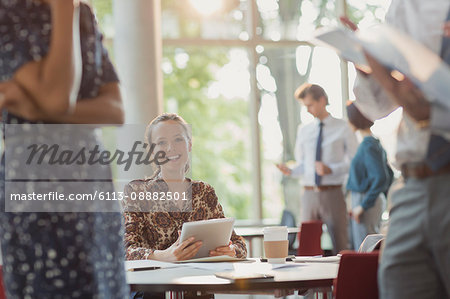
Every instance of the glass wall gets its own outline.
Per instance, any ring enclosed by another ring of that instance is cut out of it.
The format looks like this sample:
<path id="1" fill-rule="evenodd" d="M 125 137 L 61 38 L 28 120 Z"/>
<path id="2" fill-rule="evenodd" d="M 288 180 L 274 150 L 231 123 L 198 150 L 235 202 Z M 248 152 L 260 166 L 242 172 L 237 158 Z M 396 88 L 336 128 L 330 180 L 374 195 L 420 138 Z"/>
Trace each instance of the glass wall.
<path id="1" fill-rule="evenodd" d="M 350 18 L 364 27 L 383 20 L 390 0 L 351 0 L 343 1 L 319 0 L 161 0 L 162 12 L 163 61 L 161 66 L 164 77 L 164 111 L 180 113 L 192 126 L 194 139 L 192 175 L 194 179 L 203 180 L 213 185 L 228 215 L 241 219 L 271 218 L 276 223 L 285 207 L 298 216 L 300 191 L 298 181 L 283 177 L 275 167 L 275 163 L 293 161 L 296 132 L 299 124 L 308 122 L 313 119 L 293 98 L 294 90 L 305 81 L 322 85 L 330 96 L 329 112 L 336 117 L 343 117 L 343 96 L 349 91 L 350 99 L 355 98 L 351 93 L 356 72 L 351 64 L 342 63 L 340 58 L 332 50 L 312 46 L 305 42 L 318 27 L 338 25 L 336 4 L 347 2 L 347 8 Z M 95 7 L 108 47 L 114 37 L 111 0 L 90 0 Z M 394 119 L 385 124 L 377 125 L 375 131 L 386 132 L 386 126 L 393 127 Z M 342 74 L 348 74 L 348 80 L 342 80 Z"/>
<path id="2" fill-rule="evenodd" d="M 211 0 L 189 0 L 185 1 L 173 0 L 162 0 L 162 38 L 167 39 L 194 38 L 205 39 L 237 39 L 248 40 L 247 25 L 248 20 L 247 9 L 248 1 L 230 0 L 223 1 Z"/>
<path id="3" fill-rule="evenodd" d="M 192 127 L 193 133 L 192 172 L 193 178 L 203 180 L 213 186 L 227 214 L 237 218 L 246 219 L 251 208 L 250 200 L 252 193 L 250 148 L 249 101 L 250 88 L 249 77 L 249 58 L 246 50 L 241 48 L 193 47 L 182 48 L 178 47 L 164 47 L 162 67 L 164 75 L 164 95 L 165 111 L 179 113 Z"/>

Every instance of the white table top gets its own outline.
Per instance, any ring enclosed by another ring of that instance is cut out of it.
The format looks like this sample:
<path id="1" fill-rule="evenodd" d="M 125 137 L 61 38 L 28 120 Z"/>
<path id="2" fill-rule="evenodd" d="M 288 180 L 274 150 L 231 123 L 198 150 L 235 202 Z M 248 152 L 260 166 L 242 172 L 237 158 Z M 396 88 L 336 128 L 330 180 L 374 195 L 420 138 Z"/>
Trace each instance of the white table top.
<path id="1" fill-rule="evenodd" d="M 193 264 L 175 264 L 163 263 L 155 261 L 126 261 L 126 268 L 130 268 L 142 266 L 160 266 L 164 268 L 157 270 L 141 271 L 131 272 L 127 271 L 127 281 L 131 286 L 133 290 L 155 291 L 156 292 L 173 290 L 176 291 L 185 290 L 230 291 L 243 291 L 242 281 L 238 282 L 226 279 L 218 278 L 213 273 L 233 270 L 242 273 L 242 272 L 270 274 L 274 275 L 274 279 L 247 280 L 245 284 L 244 290 L 282 289 L 303 288 L 328 287 L 332 285 L 332 280 L 337 277 L 338 263 L 297 263 L 289 262 L 283 265 L 273 265 L 257 261 L 250 263 L 241 262 L 239 263 L 210 263 L 201 265 L 197 263 Z"/>

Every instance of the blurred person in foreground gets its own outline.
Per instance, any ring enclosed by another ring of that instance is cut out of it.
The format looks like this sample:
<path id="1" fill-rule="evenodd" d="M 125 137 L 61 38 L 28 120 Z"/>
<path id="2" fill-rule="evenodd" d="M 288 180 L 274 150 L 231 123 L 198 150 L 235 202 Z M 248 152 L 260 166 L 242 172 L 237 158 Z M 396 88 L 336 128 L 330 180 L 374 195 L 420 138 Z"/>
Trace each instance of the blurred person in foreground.
<path id="1" fill-rule="evenodd" d="M 406 77 L 400 80 L 393 78 L 390 71 L 379 63 L 370 55 L 366 55 L 372 71 L 371 75 L 360 72 L 354 90 L 358 107 L 366 116 L 373 120 L 384 117 L 399 107 L 403 107 L 403 117 L 398 132 L 396 163 L 402 170 L 403 181 L 398 182 L 403 187 L 392 193 L 392 205 L 389 228 L 379 270 L 379 280 L 380 298 L 450 298 L 450 199 L 450 96 L 446 99 L 432 99 L 430 95 L 424 94 Z M 393 0 L 386 17 L 386 22 L 407 34 L 441 57 L 445 63 L 450 64 L 450 43 L 449 36 L 450 4 L 449 0 L 433 0 L 429 1 L 411 0 Z M 357 30 L 357 26 L 344 17 L 340 19 L 352 30 Z"/>
<path id="2" fill-rule="evenodd" d="M 44 128 L 47 123 L 58 124 L 122 124 L 123 112 L 117 76 L 105 50 L 93 13 L 88 5 L 70 0 L 48 0 L 42 1 L 20 0 L 0 0 L 0 104 L 5 125 L 18 124 L 26 128 L 37 127 Z M 123 230 L 120 211 L 107 213 L 47 212 L 5 212 L 5 172 L 17 172 L 13 164 L 6 164 L 3 154 L 0 171 L 0 185 L 1 203 L 0 228 L 3 264 L 3 277 L 7 298 L 125 298 L 128 294 L 124 268 Z M 51 185 L 51 180 L 37 175 L 40 181 L 33 185 L 33 180 L 16 183 L 22 192 L 31 193 L 38 183 L 44 189 Z M 92 132 L 77 138 L 87 146 L 97 146 L 96 135 Z M 74 44 L 74 20 L 78 15 L 79 11 L 79 44 Z M 110 167 L 103 167 L 92 174 L 110 178 Z M 75 181 L 83 175 L 67 167 L 66 175 Z M 56 144 L 76 136 L 52 136 Z M 70 183 L 54 181 L 60 192 Z M 42 174 L 46 167 L 28 168 L 28 172 L 35 171 Z M 101 186 L 107 186 L 107 190 L 97 191 L 114 191 L 112 182 L 108 181 Z M 76 46 L 80 49 L 82 62 L 76 59 Z M 82 64 L 82 74 L 77 72 L 77 63 Z M 77 76 L 81 76 L 79 90 L 76 82 Z M 15 150 L 26 150 L 20 144 Z M 75 99 L 77 103 L 71 103 L 72 93 Z M 13 136 L 20 141 L 21 136 Z"/>

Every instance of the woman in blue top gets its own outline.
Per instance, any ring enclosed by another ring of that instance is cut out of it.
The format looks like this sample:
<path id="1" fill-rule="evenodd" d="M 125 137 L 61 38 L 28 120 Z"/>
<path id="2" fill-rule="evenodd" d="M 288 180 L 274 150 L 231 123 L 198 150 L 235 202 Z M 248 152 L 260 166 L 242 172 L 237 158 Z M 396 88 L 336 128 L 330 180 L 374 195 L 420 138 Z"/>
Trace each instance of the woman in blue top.
<path id="1" fill-rule="evenodd" d="M 381 215 L 385 206 L 385 195 L 392 181 L 393 175 L 392 171 L 387 162 L 386 154 L 378 139 L 372 136 L 370 128 L 373 124 L 373 122 L 364 117 L 354 104 L 347 105 L 347 113 L 350 124 L 355 131 L 359 131 L 363 138 L 353 159 L 350 168 L 347 189 L 351 191 L 352 210 L 350 211 L 354 250 L 357 250 L 367 235 L 372 234 L 379 233 Z"/>

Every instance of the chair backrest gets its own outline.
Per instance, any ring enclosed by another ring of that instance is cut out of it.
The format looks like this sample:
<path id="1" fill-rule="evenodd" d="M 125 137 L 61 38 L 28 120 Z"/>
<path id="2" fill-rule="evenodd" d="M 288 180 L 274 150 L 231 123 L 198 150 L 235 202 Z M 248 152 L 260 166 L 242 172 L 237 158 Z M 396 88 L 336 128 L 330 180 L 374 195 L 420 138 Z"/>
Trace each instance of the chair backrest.
<path id="1" fill-rule="evenodd" d="M 301 223 L 300 231 L 298 234 L 299 246 L 297 252 L 297 256 L 312 256 L 323 255 L 323 251 L 321 247 L 322 225 L 322 221 L 310 221 Z"/>
<path id="2" fill-rule="evenodd" d="M 360 253 L 352 251 L 343 251 L 340 262 L 337 278 L 334 284 L 334 289 L 335 299 L 345 299 L 349 298 L 356 299 L 378 299 L 377 273 L 379 252 L 377 251 L 364 253 Z"/>
<path id="3" fill-rule="evenodd" d="M 385 235 L 381 234 L 371 234 L 366 236 L 366 237 L 361 244 L 359 250 L 358 248 L 358 252 L 371 252 L 375 250 L 380 250 L 382 243 L 385 239 Z"/>
<path id="4" fill-rule="evenodd" d="M 2 265 L 0 265 L 0 299 L 6 299 L 5 288 L 4 290 L 3 280 L 2 269 Z"/>
<path id="5" fill-rule="evenodd" d="M 292 227 L 296 227 L 296 223 L 295 218 L 292 212 L 288 211 L 289 210 L 284 210 L 282 214 L 282 216 L 280 224 L 282 226 Z M 296 238 L 296 235 L 294 234 L 289 234 L 288 237 L 289 242 L 289 246 L 290 250 L 292 248 Z"/>

